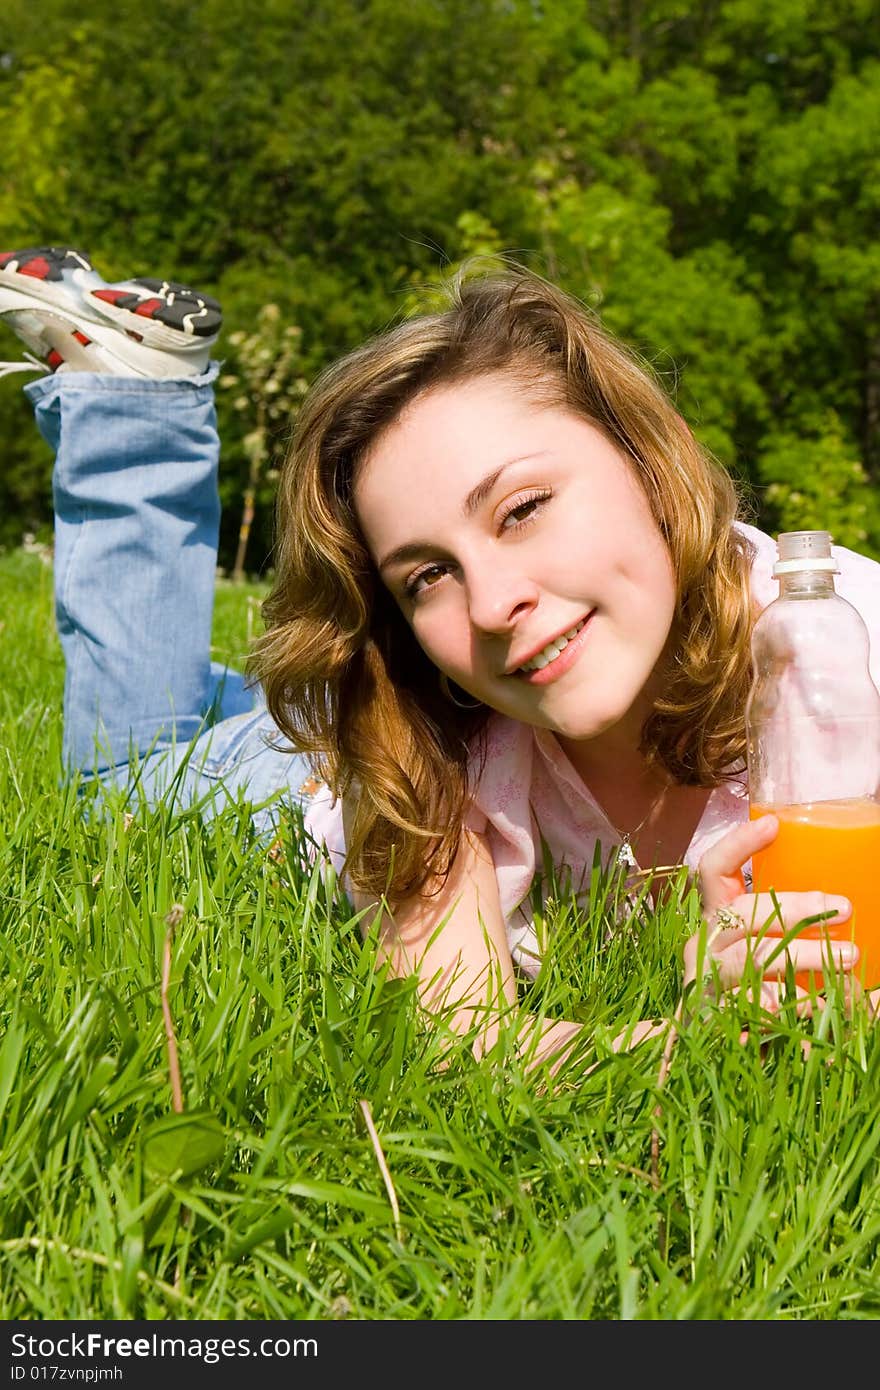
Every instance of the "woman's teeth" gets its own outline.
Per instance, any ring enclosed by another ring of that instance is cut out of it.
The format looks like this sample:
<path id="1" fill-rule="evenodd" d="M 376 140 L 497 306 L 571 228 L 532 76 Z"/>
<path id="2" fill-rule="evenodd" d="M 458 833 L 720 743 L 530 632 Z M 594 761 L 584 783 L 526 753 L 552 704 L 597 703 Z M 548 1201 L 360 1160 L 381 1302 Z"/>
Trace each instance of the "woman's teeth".
<path id="1" fill-rule="evenodd" d="M 528 662 L 519 669 L 526 672 L 544 668 L 561 653 L 568 644 L 581 630 L 585 624 L 586 619 L 580 621 L 577 625 L 552 642 Z"/>

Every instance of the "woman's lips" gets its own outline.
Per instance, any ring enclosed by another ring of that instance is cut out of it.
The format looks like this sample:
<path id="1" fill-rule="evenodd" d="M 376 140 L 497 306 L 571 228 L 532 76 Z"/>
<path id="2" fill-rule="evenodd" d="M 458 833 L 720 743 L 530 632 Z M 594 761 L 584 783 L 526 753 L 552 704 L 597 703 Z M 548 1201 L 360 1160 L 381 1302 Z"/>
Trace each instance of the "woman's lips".
<path id="1" fill-rule="evenodd" d="M 560 654 L 541 669 L 529 671 L 516 671 L 515 678 L 531 685 L 540 686 L 552 683 L 566 672 L 578 658 L 586 639 L 595 610 L 588 615 L 581 629 L 574 638 L 570 640 Z"/>

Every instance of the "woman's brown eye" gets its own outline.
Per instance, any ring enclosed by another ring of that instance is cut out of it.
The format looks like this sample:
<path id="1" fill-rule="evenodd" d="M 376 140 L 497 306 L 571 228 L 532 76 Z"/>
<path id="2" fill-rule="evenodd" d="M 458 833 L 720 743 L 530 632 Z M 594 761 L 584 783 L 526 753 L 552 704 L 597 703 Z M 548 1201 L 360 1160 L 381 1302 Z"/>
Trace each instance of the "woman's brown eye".
<path id="1" fill-rule="evenodd" d="M 548 490 L 524 499 L 510 509 L 503 518 L 502 528 L 513 529 L 531 523 L 544 503 L 548 501 L 552 493 Z"/>
<path id="2" fill-rule="evenodd" d="M 534 498 L 521 503 L 512 509 L 507 515 L 505 522 L 513 521 L 516 525 L 528 519 L 535 509 L 541 499 Z"/>
<path id="3" fill-rule="evenodd" d="M 434 587 L 434 583 L 445 576 L 446 570 L 438 565 L 429 569 L 424 570 L 415 575 L 405 586 L 405 592 L 408 598 L 415 599 L 422 590 L 427 587 Z"/>

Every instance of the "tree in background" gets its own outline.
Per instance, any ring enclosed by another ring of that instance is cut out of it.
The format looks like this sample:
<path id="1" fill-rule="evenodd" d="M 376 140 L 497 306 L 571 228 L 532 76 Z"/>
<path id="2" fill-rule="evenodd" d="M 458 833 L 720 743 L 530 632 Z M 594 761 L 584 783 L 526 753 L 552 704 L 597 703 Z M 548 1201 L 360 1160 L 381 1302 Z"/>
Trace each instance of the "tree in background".
<path id="1" fill-rule="evenodd" d="M 875 489 L 880 467 L 880 193 L 875 154 L 880 142 L 880 35 L 875 0 L 724 0 L 543 0 L 265 0 L 258 13 L 241 0 L 163 0 L 151 7 L 92 0 L 85 14 L 66 0 L 7 0 L 0 18 L 0 105 L 5 135 L 0 187 L 0 243 L 11 246 L 63 240 L 85 247 L 108 278 L 161 270 L 218 294 L 227 316 L 225 376 L 239 379 L 218 395 L 222 439 L 223 564 L 232 568 L 241 545 L 241 498 L 251 489 L 257 508 L 247 563 L 262 569 L 270 554 L 265 457 L 254 452 L 299 400 L 276 392 L 281 412 L 268 424 L 259 389 L 244 391 L 243 344 L 266 331 L 263 306 L 277 305 L 279 323 L 301 328 L 289 381 L 308 381 L 339 352 L 429 301 L 439 273 L 471 254 L 509 252 L 583 299 L 660 371 L 693 429 L 752 493 L 761 524 L 832 525 L 880 557 Z M 8 382 L 0 397 L 0 542 L 49 524 L 49 459 L 26 420 L 26 406 Z"/>
<path id="2" fill-rule="evenodd" d="M 259 311 L 253 332 L 239 330 L 227 335 L 226 341 L 234 353 L 234 369 L 226 371 L 219 381 L 219 388 L 232 392 L 232 407 L 252 426 L 242 438 L 242 447 L 248 461 L 237 544 L 230 578 L 238 582 L 244 579 L 248 543 L 258 501 L 266 505 L 272 499 L 264 491 L 277 479 L 277 470 L 268 467 L 276 449 L 285 442 L 309 384 L 301 374 L 301 331 L 296 325 L 283 323 L 278 305 L 270 302 Z"/>

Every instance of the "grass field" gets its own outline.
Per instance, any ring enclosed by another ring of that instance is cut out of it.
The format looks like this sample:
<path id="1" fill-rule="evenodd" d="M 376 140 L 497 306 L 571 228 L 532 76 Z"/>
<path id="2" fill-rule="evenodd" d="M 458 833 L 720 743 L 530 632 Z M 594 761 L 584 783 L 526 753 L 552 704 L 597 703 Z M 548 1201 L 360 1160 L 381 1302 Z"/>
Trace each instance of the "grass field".
<path id="1" fill-rule="evenodd" d="M 585 1020 L 594 1043 L 554 1087 L 528 1077 L 505 1049 L 477 1064 L 467 1046 L 419 1023 L 410 986 L 382 981 L 345 901 L 324 878 L 303 868 L 293 837 L 275 857 L 251 834 L 246 807 L 231 807 L 212 821 L 161 809 L 129 819 L 121 806 L 91 817 L 59 781 L 62 668 L 53 626 L 50 567 L 36 555 L 0 556 L 0 948 L 0 1319 L 860 1319 L 880 1316 L 880 1032 L 833 1000 L 816 1023 L 798 1023 L 789 1005 L 774 1024 L 733 1009 L 712 1011 L 681 1033 L 662 1087 L 660 1039 L 616 1056 L 607 1041 L 631 1019 L 670 1016 L 678 996 L 681 945 L 696 921 L 693 896 L 615 929 L 600 879 L 589 920 L 561 899 L 547 912 L 548 956 L 527 1008 Z M 216 650 L 237 660 L 256 619 L 255 592 L 226 586 L 218 590 Z M 172 1030 L 181 1084 L 176 1093 L 167 1036 Z M 163 991 L 163 955 L 170 939 L 170 976 Z"/>

